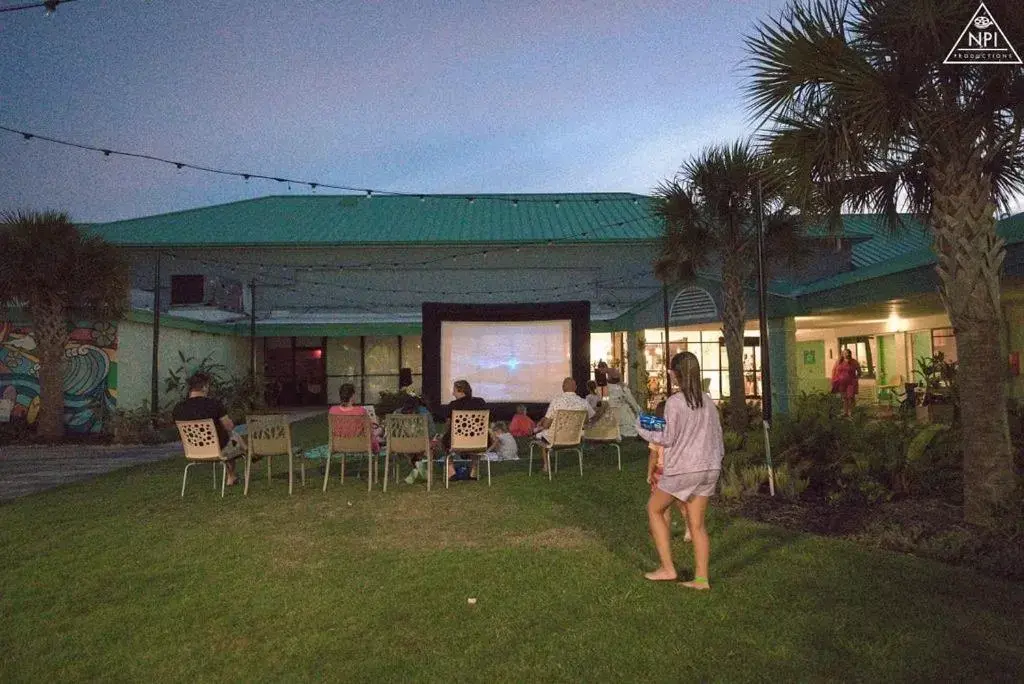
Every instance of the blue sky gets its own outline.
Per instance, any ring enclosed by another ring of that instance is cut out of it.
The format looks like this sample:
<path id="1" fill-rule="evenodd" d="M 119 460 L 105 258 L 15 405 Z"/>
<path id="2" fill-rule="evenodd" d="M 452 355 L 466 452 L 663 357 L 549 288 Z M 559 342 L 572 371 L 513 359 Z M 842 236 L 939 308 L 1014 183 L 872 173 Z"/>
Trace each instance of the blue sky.
<path id="1" fill-rule="evenodd" d="M 747 135 L 751 130 L 743 99 L 743 37 L 760 20 L 781 9 L 782 0 L 637 2 L 350 2 L 315 0 L 77 0 L 45 18 L 41 10 L 0 13 L 0 124 L 91 145 L 142 152 L 204 165 L 339 184 L 428 193 L 647 191 L 705 145 Z M 65 148 L 0 132 L 0 209 L 60 209 L 80 221 L 114 220 L 272 194 L 309 193 L 308 187 L 234 179 Z M 0 0 L 0 7 L 21 4 L 27 0 Z"/>

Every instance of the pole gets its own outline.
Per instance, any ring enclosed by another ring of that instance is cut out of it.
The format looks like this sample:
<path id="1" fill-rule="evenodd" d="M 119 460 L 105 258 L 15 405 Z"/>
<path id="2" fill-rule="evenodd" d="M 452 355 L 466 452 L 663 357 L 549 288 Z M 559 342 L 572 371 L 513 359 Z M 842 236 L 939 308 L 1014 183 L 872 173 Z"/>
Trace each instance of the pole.
<path id="1" fill-rule="evenodd" d="M 250 297 L 251 301 L 250 324 L 250 379 L 255 383 L 256 373 L 256 280 L 254 277 L 250 283 Z"/>
<path id="2" fill-rule="evenodd" d="M 769 478 L 770 495 L 775 496 L 774 475 L 772 463 L 769 431 L 771 426 L 772 412 L 771 377 L 767 315 L 766 259 L 764 241 L 762 190 L 761 182 L 758 181 L 755 199 L 755 212 L 757 236 L 757 258 L 759 314 L 759 340 L 762 381 L 761 403 L 762 409 L 762 420 L 765 439 L 765 452 Z"/>
<path id="3" fill-rule="evenodd" d="M 151 419 L 154 430 L 158 427 L 159 397 L 159 345 L 161 314 L 161 258 L 159 252 L 155 255 L 154 270 L 153 301 L 153 330 L 151 372 Z"/>
<path id="4" fill-rule="evenodd" d="M 669 356 L 669 305 L 667 284 L 663 284 L 663 330 L 664 336 L 663 353 L 665 366 L 666 386 L 666 399 L 671 395 L 672 389 L 671 370 L 669 366 L 670 359 Z"/>

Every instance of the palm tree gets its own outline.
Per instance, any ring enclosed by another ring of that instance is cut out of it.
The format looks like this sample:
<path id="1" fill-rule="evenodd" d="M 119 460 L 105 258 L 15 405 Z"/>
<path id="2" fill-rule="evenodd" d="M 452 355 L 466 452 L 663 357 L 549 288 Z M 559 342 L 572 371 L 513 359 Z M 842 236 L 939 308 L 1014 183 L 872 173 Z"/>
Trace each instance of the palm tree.
<path id="1" fill-rule="evenodd" d="M 765 221 L 766 250 L 795 261 L 801 252 L 795 245 L 799 218 L 777 190 L 781 187 L 768 172 L 771 161 L 753 149 L 747 141 L 730 144 L 709 147 L 685 163 L 673 179 L 662 182 L 654 191 L 653 211 L 666 225 L 660 255 L 655 264 L 655 273 L 662 281 L 683 283 L 694 280 L 700 272 L 714 266 L 720 267 L 723 301 L 722 324 L 729 366 L 730 397 L 727 412 L 730 427 L 742 435 L 746 430 L 748 417 L 746 408 L 743 360 L 744 326 L 747 311 L 746 292 L 755 278 L 757 269 L 756 194 L 760 186 L 767 214 Z"/>
<path id="2" fill-rule="evenodd" d="M 120 251 L 98 238 L 83 235 L 65 214 L 56 212 L 30 213 L 5 213 L 0 220 L 0 252 L 11 266 L 0 270 L 0 306 L 24 306 L 31 317 L 39 358 L 40 408 L 38 434 L 46 440 L 59 439 L 63 434 L 63 364 L 70 323 L 76 320 L 117 320 L 126 306 L 130 282 L 128 262 Z"/>
<path id="3" fill-rule="evenodd" d="M 965 516 L 972 521 L 986 521 L 993 506 L 1007 501 L 1015 485 L 1006 409 L 1006 378 L 999 276 L 1004 256 L 1004 242 L 996 235 L 995 212 L 1024 187 L 1024 69 L 1013 65 L 944 65 L 944 61 L 978 6 L 974 0 L 819 0 L 790 5 L 780 18 L 763 22 L 746 42 L 752 54 L 751 109 L 766 122 L 766 141 L 774 154 L 787 160 L 789 176 L 804 193 L 813 189 L 826 198 L 833 218 L 843 205 L 879 211 L 898 230 L 898 209 L 908 207 L 930 227 L 937 256 L 938 289 L 956 335 L 961 372 Z M 1024 49 L 1024 17 L 1015 0 L 988 0 L 987 5 L 1011 44 Z"/>

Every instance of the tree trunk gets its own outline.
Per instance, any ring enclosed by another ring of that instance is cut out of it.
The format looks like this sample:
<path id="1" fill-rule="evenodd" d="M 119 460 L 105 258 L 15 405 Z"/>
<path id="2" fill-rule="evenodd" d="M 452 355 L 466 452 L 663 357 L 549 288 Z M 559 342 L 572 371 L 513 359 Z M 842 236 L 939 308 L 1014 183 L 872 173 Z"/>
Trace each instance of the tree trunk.
<path id="1" fill-rule="evenodd" d="M 745 313 L 745 299 L 742 280 L 736 273 L 737 265 L 727 258 L 723 264 L 723 309 L 722 322 L 729 367 L 729 379 L 730 395 L 727 414 L 727 422 L 730 428 L 741 436 L 745 434 L 748 424 L 744 379 L 743 354 Z"/>
<path id="2" fill-rule="evenodd" d="M 64 434 L 64 371 L 65 347 L 68 337 L 67 326 L 62 305 L 58 302 L 51 301 L 32 304 L 31 308 L 34 330 L 34 335 L 40 359 L 39 379 L 40 389 L 40 410 L 38 422 L 38 436 L 48 441 L 58 441 Z"/>
<path id="3" fill-rule="evenodd" d="M 933 204 L 931 216 L 941 296 L 952 325 L 957 343 L 959 370 L 958 375 L 963 442 L 964 515 L 969 522 L 982 523 L 989 521 L 995 507 L 1007 503 L 1016 483 L 1007 419 L 1007 360 L 1004 347 L 999 275 L 1005 253 L 1003 241 L 996 235 L 990 180 L 983 172 L 980 161 L 971 156 L 960 162 L 954 155 L 932 168 Z"/>

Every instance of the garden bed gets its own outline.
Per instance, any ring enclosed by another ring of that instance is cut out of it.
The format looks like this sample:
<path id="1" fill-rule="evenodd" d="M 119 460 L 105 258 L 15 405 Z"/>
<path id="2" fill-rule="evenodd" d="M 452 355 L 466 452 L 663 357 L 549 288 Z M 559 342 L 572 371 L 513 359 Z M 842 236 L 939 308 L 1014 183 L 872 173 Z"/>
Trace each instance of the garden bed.
<path id="1" fill-rule="evenodd" d="M 1010 517 L 989 529 L 964 523 L 962 507 L 943 500 L 910 498 L 886 501 L 871 505 L 835 505 L 805 501 L 793 501 L 760 495 L 717 502 L 724 512 L 797 531 L 851 539 L 874 547 L 907 553 L 973 568 L 981 572 L 1024 582 L 1024 521 Z"/>

